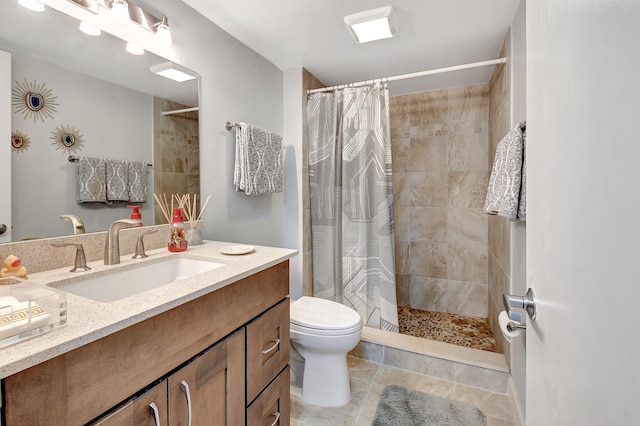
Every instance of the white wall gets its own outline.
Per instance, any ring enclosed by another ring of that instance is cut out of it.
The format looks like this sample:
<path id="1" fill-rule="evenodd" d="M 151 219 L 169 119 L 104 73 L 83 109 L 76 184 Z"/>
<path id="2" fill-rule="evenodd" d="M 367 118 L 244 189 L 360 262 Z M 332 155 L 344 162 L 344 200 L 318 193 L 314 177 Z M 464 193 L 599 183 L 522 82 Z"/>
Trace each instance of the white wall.
<path id="1" fill-rule="evenodd" d="M 58 148 L 51 136 L 56 129 L 67 125 L 75 127 L 83 137 L 84 141 L 80 150 L 71 155 L 123 160 L 151 162 L 153 158 L 152 96 L 68 70 L 21 53 L 13 53 L 12 58 L 12 79 L 21 83 L 27 81 L 45 85 L 57 99 L 53 118 L 33 119 L 13 110 L 11 129 L 27 134 L 31 142 L 29 148 L 22 152 L 12 152 L 12 189 L 13 240 L 69 234 L 72 229 L 70 222 L 59 219 L 61 214 L 76 214 L 84 221 L 87 232 L 101 231 L 114 220 L 130 217 L 130 211 L 123 202 L 111 207 L 101 203 L 77 204 L 76 199 L 76 165 L 68 161 L 69 152 Z M 146 203 L 139 203 L 144 218 L 153 218 L 153 174 L 150 168 L 147 181 L 149 195 Z"/>
<path id="2" fill-rule="evenodd" d="M 235 132 L 225 130 L 225 121 L 246 121 L 283 135 L 283 76 L 282 71 L 180 1 L 172 0 L 157 0 L 152 7 L 168 16 L 171 24 L 174 44 L 172 50 L 178 63 L 196 71 L 201 75 L 200 98 L 200 139 L 201 197 L 213 196 L 203 215 L 205 226 L 205 238 L 226 241 L 280 246 L 284 246 L 284 214 L 285 194 L 247 196 L 235 191 L 233 184 Z M 283 143 L 285 153 L 290 142 L 284 138 Z M 291 182 L 284 181 L 287 191 Z"/>

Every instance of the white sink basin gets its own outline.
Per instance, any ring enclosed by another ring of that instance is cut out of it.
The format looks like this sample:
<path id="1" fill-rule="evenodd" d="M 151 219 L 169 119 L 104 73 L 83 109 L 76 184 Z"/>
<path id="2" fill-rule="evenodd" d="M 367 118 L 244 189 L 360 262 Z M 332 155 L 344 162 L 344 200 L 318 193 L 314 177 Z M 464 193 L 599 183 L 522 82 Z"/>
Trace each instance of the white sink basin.
<path id="1" fill-rule="evenodd" d="M 110 302 L 118 300 L 178 281 L 199 274 L 224 266 L 226 264 L 205 260 L 180 257 L 169 257 L 158 262 L 142 264 L 133 268 L 124 268 L 98 277 L 74 278 L 67 280 L 50 283 L 46 285 L 80 296 L 102 302 Z"/>

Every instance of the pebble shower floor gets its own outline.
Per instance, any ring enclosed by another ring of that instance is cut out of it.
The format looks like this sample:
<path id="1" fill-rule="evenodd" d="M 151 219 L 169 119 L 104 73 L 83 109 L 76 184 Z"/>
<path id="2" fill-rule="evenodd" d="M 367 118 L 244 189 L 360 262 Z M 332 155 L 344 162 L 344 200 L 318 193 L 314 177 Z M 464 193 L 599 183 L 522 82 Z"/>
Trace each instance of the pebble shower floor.
<path id="1" fill-rule="evenodd" d="M 496 342 L 486 318 L 475 317 L 430 311 L 424 311 L 408 307 L 398 306 L 400 333 L 417 337 L 421 337 L 433 340 L 486 351 L 497 352 Z"/>

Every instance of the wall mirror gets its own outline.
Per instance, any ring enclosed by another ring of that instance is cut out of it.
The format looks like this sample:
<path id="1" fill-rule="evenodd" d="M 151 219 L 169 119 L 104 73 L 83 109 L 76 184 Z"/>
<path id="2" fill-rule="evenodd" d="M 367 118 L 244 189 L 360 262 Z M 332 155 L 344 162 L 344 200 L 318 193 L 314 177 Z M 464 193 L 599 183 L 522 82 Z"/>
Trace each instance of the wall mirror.
<path id="1" fill-rule="evenodd" d="M 104 32 L 100 36 L 92 37 L 79 31 L 77 20 L 49 7 L 43 12 L 32 12 L 20 6 L 16 0 L 11 0 L 2 5 L 3 21 L 12 24 L 0 26 L 0 50 L 11 53 L 12 113 L 11 189 L 12 241 L 73 234 L 73 222 L 59 218 L 63 215 L 75 215 L 81 218 L 87 232 L 103 231 L 115 220 L 129 217 L 128 204 L 141 205 L 144 225 L 164 223 L 163 217 L 154 211 L 154 193 L 199 193 L 198 112 L 181 112 L 197 107 L 199 78 L 179 83 L 152 73 L 148 68 L 168 61 L 148 52 L 138 56 L 125 51 L 126 42 Z M 76 198 L 76 164 L 69 161 L 69 156 L 81 156 L 130 161 L 142 161 L 152 165 L 147 170 L 147 191 L 145 203 L 77 203 Z M 38 111 L 15 104 L 22 99 L 26 103 L 35 92 L 30 101 L 45 104 Z"/>

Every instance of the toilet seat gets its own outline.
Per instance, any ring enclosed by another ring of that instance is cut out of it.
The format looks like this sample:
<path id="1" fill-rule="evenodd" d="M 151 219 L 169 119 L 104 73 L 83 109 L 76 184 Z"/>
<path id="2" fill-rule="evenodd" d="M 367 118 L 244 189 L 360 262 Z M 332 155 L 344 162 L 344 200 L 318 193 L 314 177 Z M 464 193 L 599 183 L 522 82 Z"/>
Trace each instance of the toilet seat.
<path id="1" fill-rule="evenodd" d="M 290 323 L 291 329 L 302 332 L 317 335 L 324 335 L 328 336 L 343 335 L 358 332 L 362 327 L 362 322 L 359 314 L 354 310 L 346 306 L 339 303 L 323 299 L 304 296 L 290 304 Z"/>

